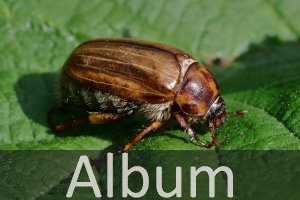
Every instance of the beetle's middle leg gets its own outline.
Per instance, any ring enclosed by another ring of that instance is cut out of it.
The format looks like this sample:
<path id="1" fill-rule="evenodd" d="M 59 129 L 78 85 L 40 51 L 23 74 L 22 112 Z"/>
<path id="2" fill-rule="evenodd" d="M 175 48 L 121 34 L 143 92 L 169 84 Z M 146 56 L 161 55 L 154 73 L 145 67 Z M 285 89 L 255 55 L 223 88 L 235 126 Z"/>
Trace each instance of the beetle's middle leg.
<path id="1" fill-rule="evenodd" d="M 190 127 L 186 121 L 183 116 L 177 113 L 174 115 L 176 119 L 179 123 L 189 135 L 192 142 L 193 138 L 194 139 L 201 145 L 204 147 L 209 148 L 213 146 L 214 146 L 214 144 L 219 142 L 214 136 L 214 132 L 213 135 L 213 143 L 212 143 L 209 145 L 208 145 L 204 143 L 199 139 L 198 138 L 195 133 L 193 129 Z"/>
<path id="2" fill-rule="evenodd" d="M 52 120 L 51 116 L 53 111 L 60 109 L 61 110 L 66 109 L 63 107 L 58 107 L 50 110 L 48 114 L 48 120 L 54 130 L 58 132 L 61 132 L 67 129 L 68 128 L 72 128 L 81 124 L 83 124 L 89 122 L 93 124 L 102 124 L 114 122 L 122 120 L 129 117 L 131 115 L 126 114 L 112 113 L 97 113 L 88 115 L 86 118 L 81 118 L 73 120 L 73 121 L 58 125 L 55 125 Z"/>
<path id="3" fill-rule="evenodd" d="M 145 129 L 135 138 L 122 149 L 114 152 L 113 155 L 116 156 L 117 156 L 127 151 L 135 144 L 144 136 L 151 131 L 156 130 L 162 127 L 168 123 L 168 121 L 157 121 L 159 122 L 154 122 L 152 123 Z M 91 165 L 92 164 L 94 164 L 107 158 L 107 156 L 105 156 L 103 157 L 98 159 L 94 159 L 96 160 L 90 158 Z"/>
<path id="4" fill-rule="evenodd" d="M 156 130 L 162 127 L 168 123 L 168 121 L 157 121 L 159 122 L 154 122 L 152 123 L 145 129 L 133 140 L 128 144 L 126 145 L 122 151 L 123 152 L 127 151 L 135 144 L 145 135 L 151 131 Z"/>

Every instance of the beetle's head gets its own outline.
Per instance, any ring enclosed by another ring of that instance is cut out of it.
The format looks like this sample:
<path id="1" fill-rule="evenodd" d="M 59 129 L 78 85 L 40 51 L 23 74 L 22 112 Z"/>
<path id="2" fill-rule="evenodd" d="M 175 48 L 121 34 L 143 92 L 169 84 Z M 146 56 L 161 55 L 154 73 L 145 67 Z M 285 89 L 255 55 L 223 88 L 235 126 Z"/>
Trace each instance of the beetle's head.
<path id="1" fill-rule="evenodd" d="M 225 109 L 226 108 L 225 103 L 222 97 L 219 96 L 216 100 L 210 107 L 205 116 L 204 119 L 205 124 L 210 128 L 217 128 L 221 126 L 225 121 L 226 112 Z"/>

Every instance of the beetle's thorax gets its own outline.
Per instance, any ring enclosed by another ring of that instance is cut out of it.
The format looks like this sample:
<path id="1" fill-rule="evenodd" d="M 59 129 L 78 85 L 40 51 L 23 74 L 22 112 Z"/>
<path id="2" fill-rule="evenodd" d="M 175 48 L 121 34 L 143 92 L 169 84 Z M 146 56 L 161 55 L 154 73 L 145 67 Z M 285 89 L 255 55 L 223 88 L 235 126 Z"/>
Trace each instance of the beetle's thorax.
<path id="1" fill-rule="evenodd" d="M 197 62 L 191 64 L 186 73 L 184 77 L 180 88 L 175 97 L 175 103 L 178 105 L 185 115 L 190 115 L 190 116 L 203 118 L 211 106 L 216 100 L 220 95 L 218 85 L 214 77 L 208 68 L 201 64 Z"/>

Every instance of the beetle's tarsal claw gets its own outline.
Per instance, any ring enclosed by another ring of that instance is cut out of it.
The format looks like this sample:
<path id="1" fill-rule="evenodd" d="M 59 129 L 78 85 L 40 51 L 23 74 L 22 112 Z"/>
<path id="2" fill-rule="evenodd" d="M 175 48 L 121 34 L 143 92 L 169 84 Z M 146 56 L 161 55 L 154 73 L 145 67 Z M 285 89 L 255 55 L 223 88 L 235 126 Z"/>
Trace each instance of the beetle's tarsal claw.
<path id="1" fill-rule="evenodd" d="M 214 137 L 213 138 L 213 139 L 211 143 L 206 147 L 209 148 L 210 148 L 214 146 L 218 143 L 219 144 L 220 143 L 219 140 Z"/>

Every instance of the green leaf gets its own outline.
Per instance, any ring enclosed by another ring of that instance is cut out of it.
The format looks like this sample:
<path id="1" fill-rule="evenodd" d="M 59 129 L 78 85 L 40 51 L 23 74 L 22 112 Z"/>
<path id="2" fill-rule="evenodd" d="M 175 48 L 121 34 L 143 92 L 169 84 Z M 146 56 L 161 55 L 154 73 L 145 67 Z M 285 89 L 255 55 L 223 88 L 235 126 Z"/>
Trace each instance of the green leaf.
<path id="1" fill-rule="evenodd" d="M 300 5 L 298 1 L 222 1 L 174 1 L 166 0 L 153 2 L 149 1 L 51 1 L 31 2 L 19 1 L 14 2 L 2 0 L 0 4 L 0 29 L 1 33 L 0 56 L 0 149 L 101 149 L 112 150 L 119 149 L 131 140 L 139 130 L 151 123 L 138 116 L 114 124 L 96 125 L 84 125 L 59 133 L 53 132 L 47 121 L 47 112 L 53 107 L 59 106 L 57 79 L 60 70 L 69 53 L 82 42 L 89 39 L 111 37 L 130 37 L 166 43 L 183 49 L 199 60 L 208 64 L 230 65 L 226 67 L 210 66 L 218 82 L 228 110 L 248 110 L 245 116 L 228 116 L 224 125 L 215 131 L 220 142 L 216 149 L 299 149 L 300 124 L 299 97 L 300 86 L 299 77 L 299 20 L 296 16 Z M 170 126 L 158 131 L 149 133 L 134 149 L 204 149 L 195 142 L 190 142 L 188 136 L 176 122 L 172 122 Z M 211 142 L 211 135 L 203 125 L 193 125 L 199 137 L 204 142 Z M 55 122 L 60 123 L 71 120 L 74 113 L 55 112 Z"/>
<path id="2" fill-rule="evenodd" d="M 132 140 L 135 135 L 150 122 L 138 116 L 117 123 L 100 125 L 82 125 L 61 133 L 53 132 L 47 120 L 47 112 L 52 108 L 60 105 L 58 94 L 58 77 L 60 69 L 72 50 L 82 42 L 95 38 L 129 37 L 160 42 L 179 47 L 210 67 L 215 75 L 228 110 L 248 110 L 245 116 L 226 116 L 226 123 L 216 130 L 216 135 L 220 142 L 213 150 L 240 150 L 299 149 L 300 125 L 300 51 L 299 38 L 300 34 L 299 1 L 261 0 L 243 1 L 225 0 L 221 1 L 199 0 L 159 0 L 155 1 L 137 0 L 119 0 L 85 1 L 75 0 L 57 1 L 18 1 L 0 0 L 0 150 L 117 150 Z M 42 151 L 34 154 L 30 151 L 18 152 L 6 151 L 0 157 L 1 192 L 0 199 L 64 199 L 77 159 L 82 153 L 59 151 L 55 154 Z M 166 128 L 147 134 L 133 149 L 142 150 L 208 150 L 199 146 L 196 141 L 190 142 L 189 137 L 176 122 L 172 121 Z M 198 160 L 200 165 L 211 165 L 215 168 L 222 164 L 234 166 L 234 160 L 231 165 L 232 154 L 219 155 L 214 151 L 203 151 L 205 156 Z M 153 151 L 149 157 L 140 156 L 142 162 L 152 165 L 175 163 L 175 159 L 168 157 L 157 157 Z M 85 116 L 85 112 L 58 112 L 54 115 L 56 124 L 72 120 L 72 116 Z M 211 135 L 203 124 L 192 126 L 201 140 L 207 143 L 211 141 Z M 93 195 L 92 191 L 84 189 L 77 189 L 74 198 L 83 199 Z M 257 176 L 249 175 L 245 181 L 252 184 L 254 177 L 272 177 L 274 170 L 268 176 L 264 173 Z M 254 169 L 256 163 L 252 162 L 252 156 L 247 156 L 244 166 Z M 225 184 L 223 177 L 218 177 L 217 182 L 223 188 Z M 205 182 L 198 186 L 207 195 Z M 97 151 L 85 153 L 90 156 L 97 157 Z M 98 178 L 101 172 L 95 172 L 98 181 L 104 177 Z M 171 190 L 174 185 L 166 185 L 166 189 Z M 175 172 L 171 171 L 165 176 L 172 176 Z M 185 162 L 181 166 L 190 167 Z M 75 162 L 66 163 L 67 159 Z M 236 176 L 244 179 L 244 175 Z M 121 188 L 120 182 L 116 187 Z M 293 173 L 286 177 L 293 177 Z"/>

